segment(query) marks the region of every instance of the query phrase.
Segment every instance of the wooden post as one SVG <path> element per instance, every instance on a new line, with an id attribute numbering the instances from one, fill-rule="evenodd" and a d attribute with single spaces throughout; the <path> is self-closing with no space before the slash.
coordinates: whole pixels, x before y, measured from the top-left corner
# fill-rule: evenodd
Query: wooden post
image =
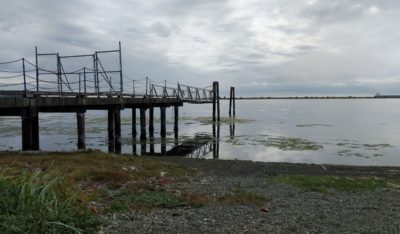
<path id="1" fill-rule="evenodd" d="M 114 109 L 114 119 L 115 143 L 115 153 L 117 154 L 121 154 L 121 126 L 120 107 L 118 107 Z"/>
<path id="2" fill-rule="evenodd" d="M 233 92 L 232 94 L 233 88 L 234 87 L 230 87 L 230 91 L 229 102 L 229 116 L 231 119 L 232 109 L 232 98 Z"/>
<path id="3" fill-rule="evenodd" d="M 108 134 L 108 149 L 109 153 L 114 153 L 115 151 L 115 128 L 114 123 L 115 125 L 114 116 L 114 112 L 113 108 L 109 108 L 108 111 L 108 128 L 107 126 Z"/>
<path id="4" fill-rule="evenodd" d="M 149 109 L 149 133 L 150 137 L 153 137 L 154 135 L 154 107 L 151 106 Z"/>
<path id="5" fill-rule="evenodd" d="M 179 108 L 178 106 L 174 106 L 174 132 L 176 133 L 178 132 L 178 128 L 179 114 Z"/>
<path id="6" fill-rule="evenodd" d="M 216 95 L 217 101 L 217 121 L 220 122 L 220 101 L 219 86 L 219 82 L 216 83 L 217 89 L 216 88 L 217 92 L 217 97 Z"/>
<path id="7" fill-rule="evenodd" d="M 235 118 L 235 89 L 236 88 L 232 87 L 232 94 L 233 98 L 232 96 L 233 108 L 233 118 Z"/>
<path id="8" fill-rule="evenodd" d="M 144 108 L 140 108 L 140 127 L 141 133 L 140 138 L 141 140 L 145 140 L 146 138 L 146 109 Z"/>
<path id="9" fill-rule="evenodd" d="M 132 138 L 136 137 L 137 135 L 136 120 L 136 108 L 132 108 L 132 121 L 131 119 L 132 125 Z"/>
<path id="10" fill-rule="evenodd" d="M 216 106 L 217 102 L 216 104 L 217 90 L 216 92 L 217 88 L 217 84 L 216 86 L 217 82 L 215 80 L 213 83 L 213 95 L 212 99 L 213 99 L 212 101 L 213 107 L 212 120 L 214 124 L 216 121 Z"/>
<path id="11" fill-rule="evenodd" d="M 161 137 L 165 137 L 166 135 L 166 107 L 160 107 L 160 114 L 161 130 Z"/>
<path id="12" fill-rule="evenodd" d="M 77 119 L 77 129 L 78 139 L 77 146 L 79 150 L 85 149 L 86 148 L 85 143 L 85 112 L 83 111 L 79 111 L 76 113 Z"/>

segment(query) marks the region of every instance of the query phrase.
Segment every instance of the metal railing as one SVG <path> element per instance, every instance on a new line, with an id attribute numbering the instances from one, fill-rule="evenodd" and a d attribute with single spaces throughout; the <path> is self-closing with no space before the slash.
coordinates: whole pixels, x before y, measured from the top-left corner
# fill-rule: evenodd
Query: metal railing
<path id="1" fill-rule="evenodd" d="M 160 82 L 151 80 L 147 77 L 142 79 L 132 79 L 122 74 L 121 47 L 117 50 L 107 51 L 98 51 L 90 55 L 83 55 L 61 56 L 57 53 L 38 54 L 36 48 L 36 60 L 34 63 L 24 58 L 14 60 L 5 62 L 0 62 L 0 95 L 25 95 L 70 96 L 84 95 L 89 96 L 126 96 L 142 98 L 170 98 L 179 99 L 185 102 L 201 103 L 206 102 L 211 102 L 213 98 L 213 91 L 210 87 L 200 88 L 182 84 L 168 85 L 166 81 Z M 118 69 L 106 69 L 101 60 L 99 55 L 106 53 L 118 53 L 119 57 L 119 61 Z M 93 67 L 81 66 L 75 66 L 74 70 L 64 68 L 64 63 L 67 59 L 88 58 Z M 55 59 L 54 64 L 57 65 L 53 68 L 43 67 L 39 65 L 41 57 L 51 58 L 52 55 Z M 113 78 L 111 74 L 115 74 L 118 76 Z"/>

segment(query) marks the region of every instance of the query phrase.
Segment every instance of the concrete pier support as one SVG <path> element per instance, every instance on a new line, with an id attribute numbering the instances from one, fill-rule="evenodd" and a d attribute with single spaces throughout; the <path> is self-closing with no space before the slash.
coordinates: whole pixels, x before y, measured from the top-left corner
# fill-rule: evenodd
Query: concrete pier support
<path id="1" fill-rule="evenodd" d="M 22 150 L 39 150 L 39 115 L 37 110 L 33 108 L 27 108 L 22 111 Z"/>
<path id="2" fill-rule="evenodd" d="M 140 138 L 141 140 L 145 140 L 147 138 L 146 135 L 146 109 L 144 108 L 140 108 L 140 132 L 141 130 Z"/>
<path id="3" fill-rule="evenodd" d="M 166 107 L 160 107 L 160 120 L 161 126 L 160 124 L 161 129 L 160 130 L 160 134 L 162 138 L 165 138 L 166 134 Z"/>
<path id="4" fill-rule="evenodd" d="M 79 150 L 82 150 L 86 148 L 85 141 L 85 112 L 83 111 L 81 111 L 76 113 L 77 119 L 77 129 L 78 139 L 77 146 Z"/>

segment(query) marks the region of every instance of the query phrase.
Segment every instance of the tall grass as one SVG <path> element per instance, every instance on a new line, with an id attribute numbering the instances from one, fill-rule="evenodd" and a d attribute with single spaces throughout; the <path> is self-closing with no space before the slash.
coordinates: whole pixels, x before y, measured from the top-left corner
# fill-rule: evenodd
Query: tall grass
<path id="1" fill-rule="evenodd" d="M 0 233 L 70 233 L 95 232 L 96 228 L 99 224 L 97 219 L 85 208 L 76 203 L 73 198 L 67 197 L 63 194 L 57 191 L 57 187 L 60 186 L 59 179 L 50 179 L 46 174 L 37 172 L 32 174 L 27 173 L 16 177 L 7 177 L 0 174 Z"/>

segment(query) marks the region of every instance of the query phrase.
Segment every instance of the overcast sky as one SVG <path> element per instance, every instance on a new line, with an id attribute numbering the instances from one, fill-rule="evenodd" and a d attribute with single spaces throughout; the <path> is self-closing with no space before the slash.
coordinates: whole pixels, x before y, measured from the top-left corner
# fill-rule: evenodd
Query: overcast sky
<path id="1" fill-rule="evenodd" d="M 227 87 L 234 85 L 238 95 L 352 95 L 383 93 L 400 93 L 400 0 L 394 0 L 217 0 L 71 0 L 67 1 L 45 0 L 0 0 L 0 61 L 23 57 L 32 58 L 36 44 L 41 52 L 59 52 L 66 55 L 91 53 L 95 50 L 118 49 L 118 41 L 122 42 L 124 75 L 137 79 L 147 76 L 154 80 L 166 80 L 170 83 L 179 82 L 199 86 L 209 86 L 213 80 L 220 80 L 221 95 L 227 94 Z"/>

